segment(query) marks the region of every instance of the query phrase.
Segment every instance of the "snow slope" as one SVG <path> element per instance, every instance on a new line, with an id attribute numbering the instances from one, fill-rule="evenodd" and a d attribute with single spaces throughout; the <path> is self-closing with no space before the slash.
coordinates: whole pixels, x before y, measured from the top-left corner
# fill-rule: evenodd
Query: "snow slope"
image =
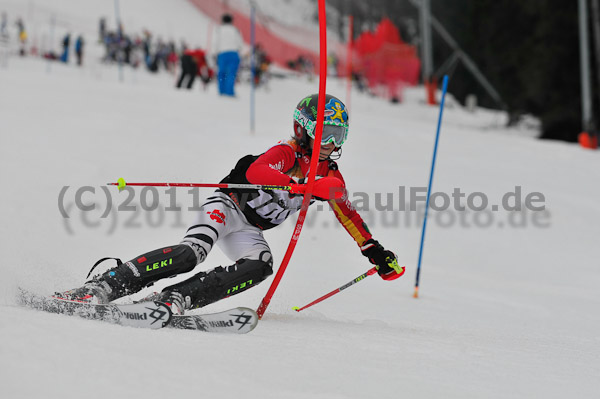
<path id="1" fill-rule="evenodd" d="M 207 91 L 174 91 L 172 75 L 126 71 L 120 84 L 116 67 L 89 61 L 83 69 L 14 56 L 0 73 L 0 176 L 2 183 L 0 237 L 2 256 L 0 287 L 0 379 L 3 397 L 36 398 L 176 397 L 323 398 L 468 398 L 597 397 L 600 393 L 600 306 L 597 244 L 600 196 L 598 154 L 566 143 L 534 141 L 522 131 L 502 129 L 503 115 L 483 110 L 470 115 L 450 99 L 444 117 L 434 188 L 450 196 L 456 186 L 465 193 L 482 192 L 496 205 L 504 194 L 521 185 L 523 193 L 540 192 L 545 196 L 546 212 L 433 212 L 428 227 L 419 300 L 412 299 L 420 233 L 416 212 L 399 212 L 399 187 L 426 187 L 438 110 L 424 105 L 424 89 L 408 90 L 404 104 L 394 105 L 355 92 L 351 100 L 351 132 L 339 164 L 354 198 L 370 198 L 369 210 L 361 211 L 376 238 L 398 254 L 408 273 L 391 284 L 374 276 L 300 314 L 292 311 L 363 273 L 370 267 L 347 234 L 334 224 L 329 210 L 312 209 L 291 263 L 265 317 L 253 332 L 244 336 L 206 335 L 191 332 L 137 330 L 37 312 L 15 306 L 14 292 L 17 285 L 48 292 L 80 286 L 92 264 L 101 257 L 114 255 L 128 260 L 150 249 L 179 242 L 194 211 L 166 212 L 172 198 L 160 189 L 160 207 L 154 212 L 113 212 L 102 220 L 106 200 L 102 185 L 123 176 L 129 181 L 214 182 L 223 177 L 241 155 L 259 153 L 291 133 L 291 111 L 301 97 L 317 90 L 317 81 L 272 80 L 269 90 L 257 91 L 257 132 L 249 134 L 249 88 L 242 83 L 235 99 L 218 97 L 214 85 Z M 147 6 L 128 12 L 126 8 L 142 1 L 121 1 L 124 17 L 141 21 L 197 21 L 198 37 L 206 32 L 205 19 L 184 1 L 143 1 Z M 70 12 L 68 20 L 94 35 L 100 9 L 98 3 L 78 7 L 75 1 L 61 1 L 44 7 Z M 216 311 L 237 305 L 257 307 L 272 279 L 256 288 L 206 308 Z M 278 264 L 292 235 L 293 220 L 265 234 Z M 76 189 L 89 185 L 97 191 L 82 194 L 84 204 L 96 203 L 98 210 L 83 213 L 74 206 Z M 376 193 L 393 195 L 394 211 L 375 211 Z M 231 263 L 217 248 L 197 270 Z M 184 208 L 194 205 L 194 195 L 179 189 L 175 202 Z M 328 79 L 328 91 L 344 98 L 345 83 Z M 1 0 L 0 5 L 13 18 L 22 2 Z M 69 185 L 62 202 L 71 218 L 61 217 L 58 194 Z M 113 206 L 123 203 L 123 196 L 110 189 Z M 181 276 L 151 288 L 158 289 L 187 277 Z M 141 190 L 137 190 L 133 203 L 140 209 Z M 181 36 L 188 34 L 187 25 L 181 22 Z M 89 52 L 100 53 L 91 39 Z M 211 191 L 198 191 L 200 200 Z"/>

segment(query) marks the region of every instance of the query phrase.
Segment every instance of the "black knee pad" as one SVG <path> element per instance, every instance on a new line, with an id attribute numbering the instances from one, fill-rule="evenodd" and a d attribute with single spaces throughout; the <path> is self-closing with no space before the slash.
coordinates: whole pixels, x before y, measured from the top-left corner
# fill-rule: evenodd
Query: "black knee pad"
<path id="1" fill-rule="evenodd" d="M 161 279 L 174 276 L 183 273 L 191 271 L 197 264 L 197 259 L 195 253 L 189 246 L 181 244 L 162 248 L 146 253 L 105 272 L 101 277 L 108 283 L 119 296 L 128 295 L 137 292 L 143 288 Z"/>
<path id="2" fill-rule="evenodd" d="M 242 259 L 237 261 L 234 265 L 223 267 L 219 266 L 207 272 L 202 272 L 183 282 L 166 288 L 164 291 L 176 291 L 182 294 L 191 308 L 199 308 L 222 299 L 246 290 L 256 285 L 273 273 L 272 262 L 268 261 L 246 259 Z"/>

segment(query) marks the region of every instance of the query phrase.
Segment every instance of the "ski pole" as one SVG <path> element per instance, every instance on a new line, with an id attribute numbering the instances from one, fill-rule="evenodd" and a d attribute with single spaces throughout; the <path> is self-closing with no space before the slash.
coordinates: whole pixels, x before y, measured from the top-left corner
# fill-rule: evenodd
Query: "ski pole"
<path id="1" fill-rule="evenodd" d="M 338 288 L 306 305 L 301 308 L 293 307 L 293 310 L 299 312 L 324 300 L 357 283 L 369 276 L 376 273 L 377 271 L 376 267 L 373 267 L 363 274 L 344 285 Z"/>
<path id="2" fill-rule="evenodd" d="M 305 185 L 296 184 L 284 185 L 267 185 L 249 184 L 227 183 L 167 183 L 169 182 L 161 183 L 127 183 L 123 178 L 119 178 L 117 183 L 106 183 L 109 185 L 118 186 L 119 191 L 123 189 L 127 186 L 140 186 L 145 187 L 149 186 L 162 187 L 194 187 L 217 188 L 255 189 L 268 190 L 274 190 L 289 191 L 295 194 L 299 194 L 305 192 Z"/>
<path id="3" fill-rule="evenodd" d="M 141 186 L 146 187 L 150 186 L 167 187 L 203 187 L 222 188 L 245 189 L 273 190 L 288 191 L 293 194 L 305 194 L 308 184 L 298 184 L 292 183 L 288 185 L 267 185 L 253 184 L 231 183 L 137 183 L 127 183 L 123 178 L 119 178 L 117 183 L 106 183 L 109 185 L 118 186 L 119 191 L 123 190 L 126 186 Z M 314 185 L 312 193 L 315 197 L 340 200 L 344 194 L 343 184 L 340 179 L 332 176 L 320 178 Z"/>

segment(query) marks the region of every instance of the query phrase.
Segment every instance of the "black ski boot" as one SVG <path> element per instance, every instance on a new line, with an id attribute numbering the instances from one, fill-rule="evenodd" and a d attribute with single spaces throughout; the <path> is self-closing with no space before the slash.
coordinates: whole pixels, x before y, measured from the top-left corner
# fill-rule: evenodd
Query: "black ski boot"
<path id="1" fill-rule="evenodd" d="M 124 263 L 119 258 L 104 258 L 100 260 L 93 266 L 88 275 L 102 262 L 109 259 L 117 260 L 117 266 L 108 270 L 102 274 L 95 276 L 82 287 L 64 292 L 55 294 L 55 297 L 62 299 L 94 303 L 107 303 L 124 296 L 133 294 L 161 279 L 174 276 L 178 274 L 191 271 L 197 264 L 197 259 L 195 253 L 188 245 L 181 244 L 175 246 L 162 248 L 149 252 L 129 261 Z"/>

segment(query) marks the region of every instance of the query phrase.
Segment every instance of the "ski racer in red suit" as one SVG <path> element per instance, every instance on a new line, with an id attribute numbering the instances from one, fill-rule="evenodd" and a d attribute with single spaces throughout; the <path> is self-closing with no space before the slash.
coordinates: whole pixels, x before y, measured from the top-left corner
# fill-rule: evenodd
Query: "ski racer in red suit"
<path id="1" fill-rule="evenodd" d="M 159 280 L 190 271 L 205 260 L 214 245 L 218 244 L 225 254 L 236 263 L 200 272 L 189 279 L 166 288 L 150 299 L 162 301 L 170 305 L 174 313 L 182 314 L 185 310 L 202 307 L 253 287 L 273 273 L 273 260 L 269 246 L 263 236 L 263 231 L 277 226 L 302 207 L 303 196 L 284 191 L 249 189 L 219 189 L 206 200 L 180 244 L 161 248 L 144 254 L 124 263 L 117 259 L 117 266 L 87 281 L 83 287 L 57 294 L 59 298 L 96 303 L 106 303 L 123 296 L 135 293 Z M 234 169 L 221 181 L 225 183 L 246 183 L 266 185 L 279 185 L 302 184 L 308 175 L 316 127 L 318 95 L 314 94 L 303 99 L 294 110 L 294 134 L 291 140 L 278 143 L 259 156 L 248 155 L 240 159 Z M 317 200 L 327 200 L 339 221 L 356 242 L 363 254 L 377 267 L 379 275 L 385 280 L 392 280 L 404 274 L 404 268 L 399 266 L 395 255 L 374 240 L 365 223 L 349 201 L 346 190 L 342 188 L 342 198 L 312 198 L 311 203 Z M 347 137 L 348 127 L 348 113 L 343 103 L 335 97 L 327 94 L 321 147 L 314 191 L 324 193 L 323 182 L 334 180 L 343 185 L 343 177 L 331 155 L 340 150 Z"/>

